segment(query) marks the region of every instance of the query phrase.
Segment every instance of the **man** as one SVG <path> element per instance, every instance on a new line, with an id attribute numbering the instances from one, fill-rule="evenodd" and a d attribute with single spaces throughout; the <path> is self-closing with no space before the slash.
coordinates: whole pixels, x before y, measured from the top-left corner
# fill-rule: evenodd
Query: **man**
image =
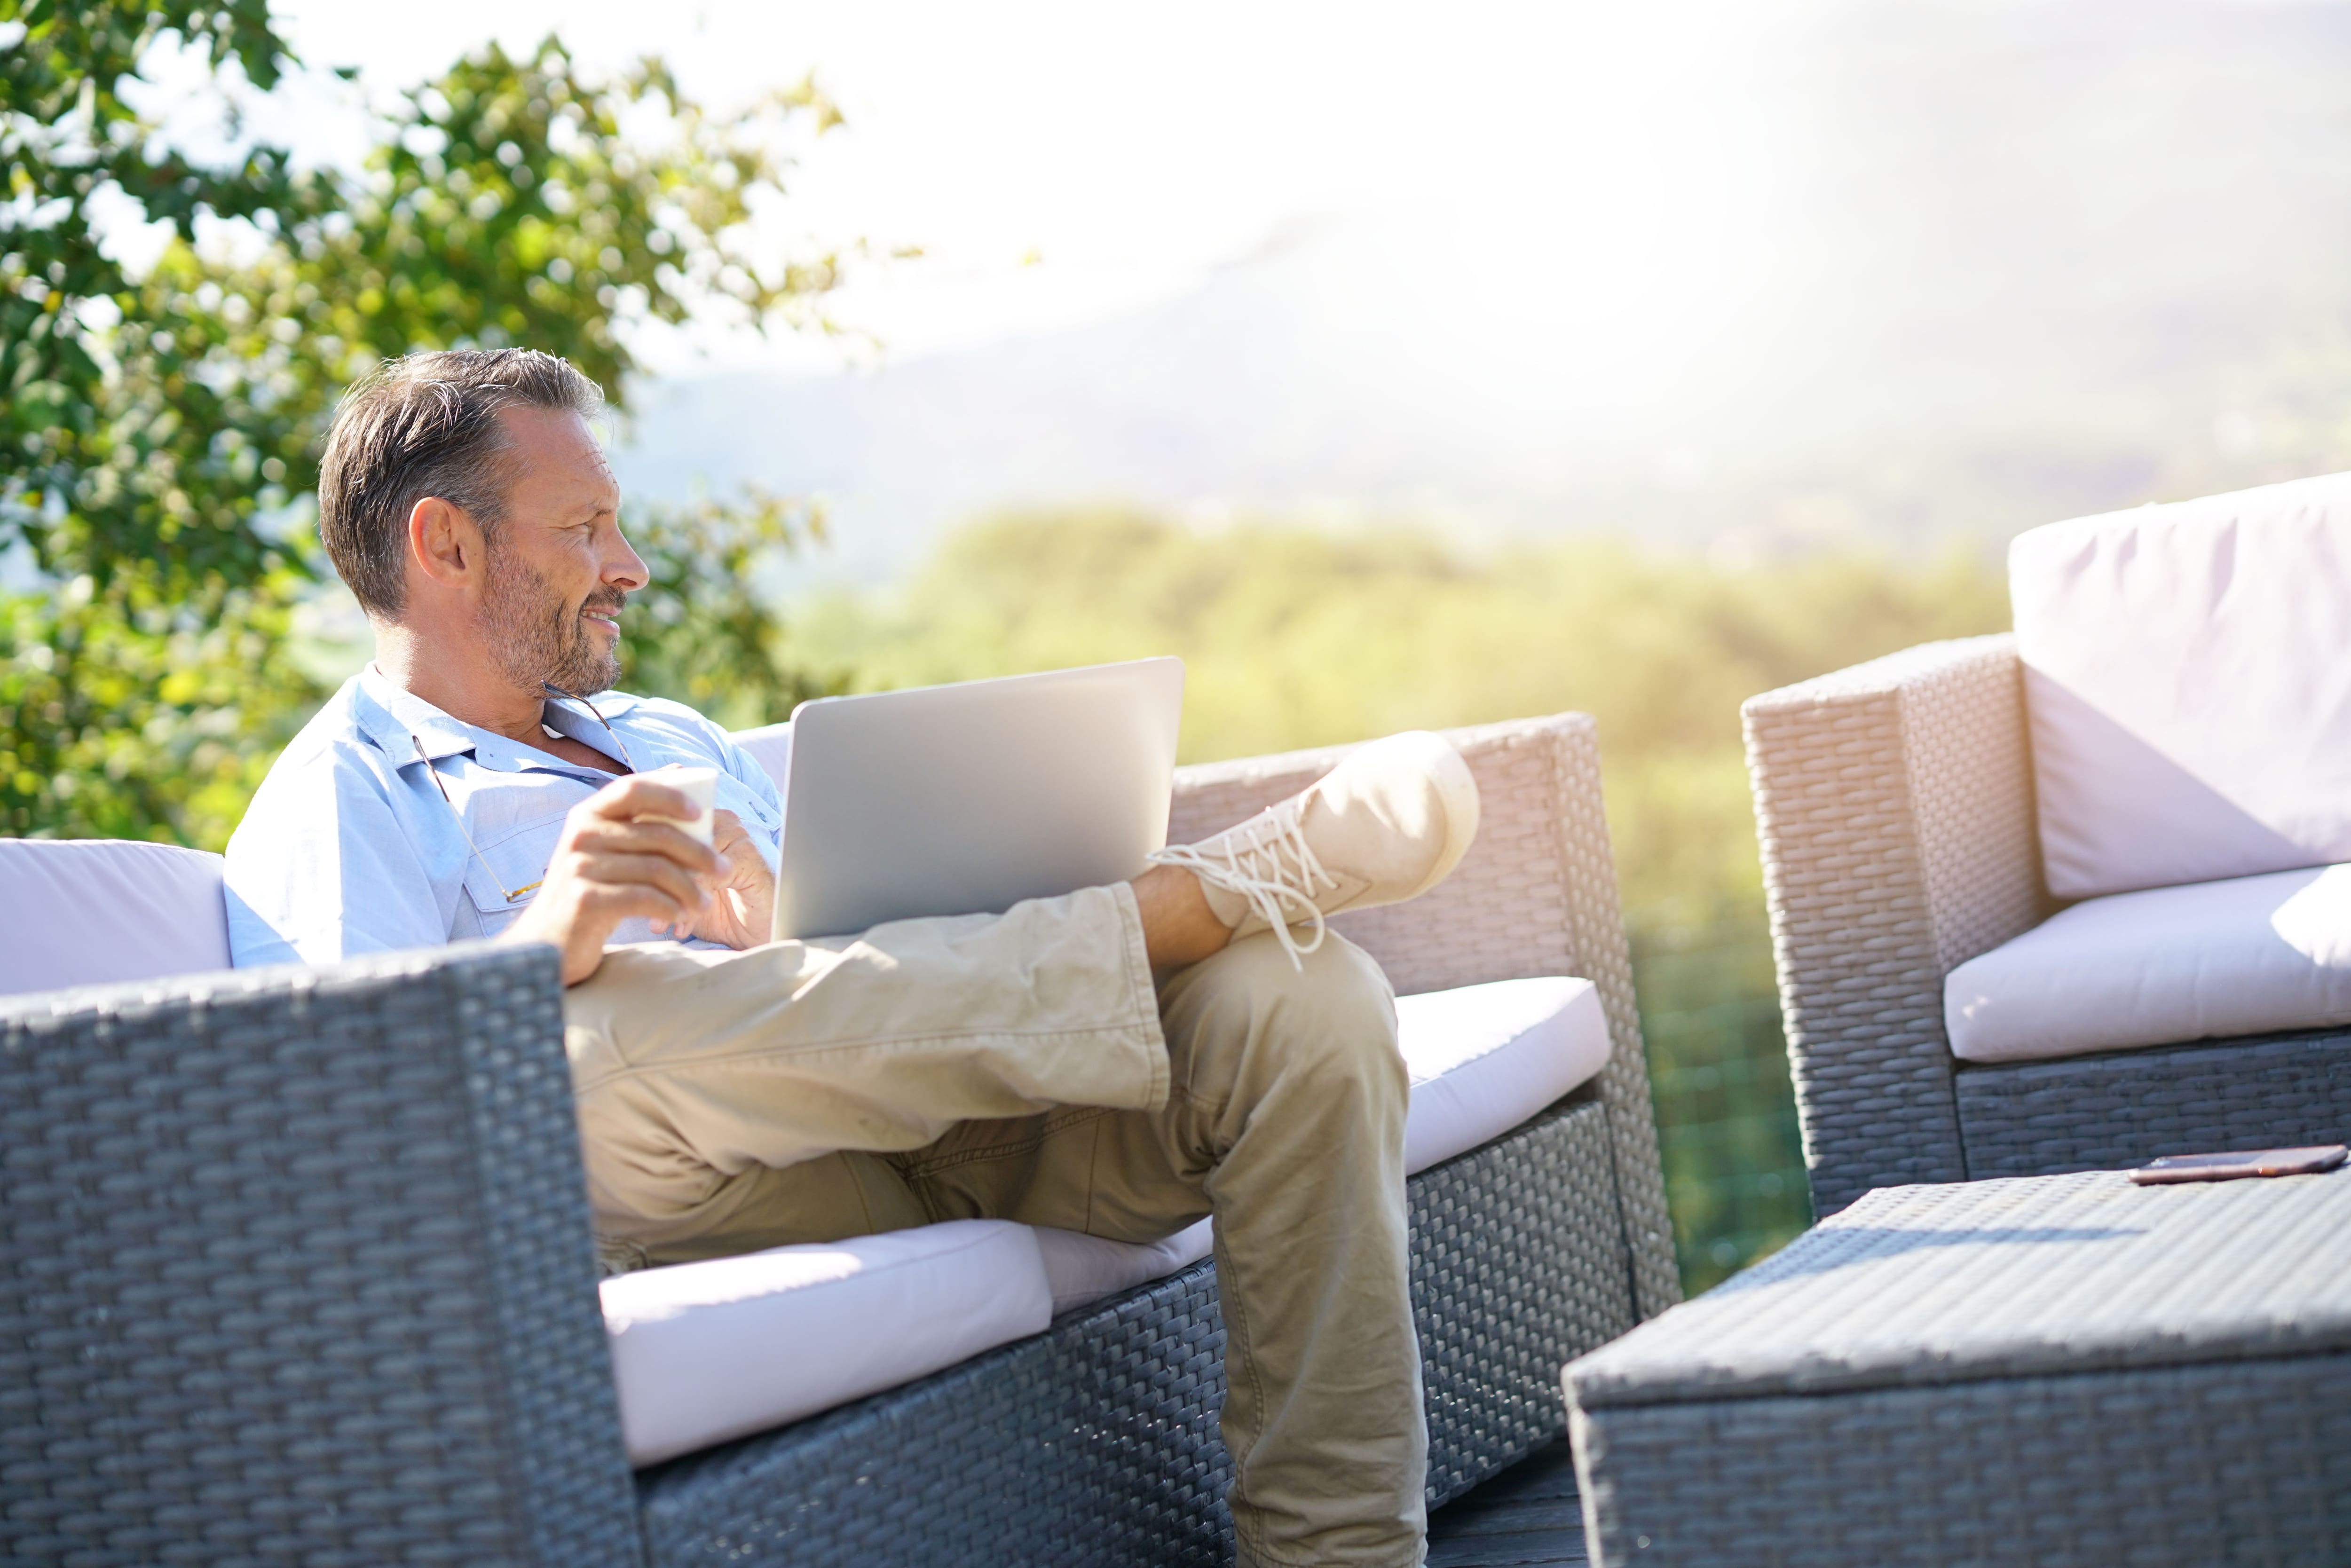
<path id="1" fill-rule="evenodd" d="M 424 354 L 386 367 L 347 394 L 328 441 L 319 493 L 321 538 L 376 629 L 376 660 L 339 692 L 277 762 L 227 851 L 232 943 L 237 962 L 314 961 L 467 937 L 547 944 L 561 955 L 568 1048 L 591 1205 L 606 1258 L 633 1267 L 987 1215 L 1144 1242 L 1215 1213 L 1229 1383 L 1223 1430 L 1236 1467 L 1230 1503 L 1244 1563 L 1405 1565 L 1422 1560 L 1426 1439 L 1406 1280 L 1402 1144 L 1406 1086 L 1385 979 L 1365 955 L 1322 928 L 1324 915 L 1410 896 L 1447 875 L 1476 831 L 1477 794 L 1463 761 L 1434 736 L 1401 736 L 1364 749 L 1311 790 L 1206 843 L 1166 850 L 1133 883 L 1020 904 L 1001 915 L 897 922 L 840 941 L 768 942 L 781 811 L 771 782 L 710 723 L 678 705 L 611 694 L 622 610 L 647 573 L 619 529 L 619 493 L 589 426 L 600 395 L 569 363 L 534 351 Z M 690 809 L 653 770 L 675 762 L 719 770 L 715 843 L 705 848 L 668 821 Z"/>

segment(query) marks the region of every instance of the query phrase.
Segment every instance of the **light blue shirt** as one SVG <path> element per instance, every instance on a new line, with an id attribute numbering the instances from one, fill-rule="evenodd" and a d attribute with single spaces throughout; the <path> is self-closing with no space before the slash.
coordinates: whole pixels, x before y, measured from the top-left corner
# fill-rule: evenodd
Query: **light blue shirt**
<path id="1" fill-rule="evenodd" d="M 360 955 L 494 936 L 518 916 L 545 874 L 569 810 L 612 781 L 612 776 L 461 722 L 386 680 L 371 664 L 337 691 L 276 761 L 227 846 L 225 877 L 232 959 L 237 967 L 286 962 L 326 963 Z M 589 698 L 611 730 L 575 702 L 550 698 L 544 722 L 563 734 L 643 772 L 674 763 L 717 769 L 716 807 L 735 812 L 772 868 L 778 861 L 782 811 L 773 781 L 724 731 L 685 706 L 607 692 Z M 660 940 L 640 918 L 623 924 L 613 942 Z"/>

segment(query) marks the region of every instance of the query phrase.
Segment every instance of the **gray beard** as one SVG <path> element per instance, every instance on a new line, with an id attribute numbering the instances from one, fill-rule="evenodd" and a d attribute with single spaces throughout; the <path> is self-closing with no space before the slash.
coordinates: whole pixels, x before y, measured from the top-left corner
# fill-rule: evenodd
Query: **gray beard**
<path id="1" fill-rule="evenodd" d="M 590 695 L 611 688 L 621 675 L 617 651 L 602 652 L 591 640 L 579 606 L 569 606 L 547 580 L 529 567 L 494 546 L 487 551 L 487 587 L 484 612 L 492 661 L 503 675 L 518 689 L 536 693 L 548 685 L 572 695 Z"/>

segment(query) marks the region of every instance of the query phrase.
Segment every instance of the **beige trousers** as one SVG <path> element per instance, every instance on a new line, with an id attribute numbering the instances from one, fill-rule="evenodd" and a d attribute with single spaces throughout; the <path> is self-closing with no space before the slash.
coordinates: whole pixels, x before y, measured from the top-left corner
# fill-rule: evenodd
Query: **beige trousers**
<path id="1" fill-rule="evenodd" d="M 1426 1439 L 1407 1283 L 1402 1148 L 1407 1088 L 1389 988 L 1374 962 L 1334 935 L 1297 970 L 1270 936 L 1250 937 L 1154 987 L 1133 895 L 1123 885 L 1022 904 L 1003 915 L 892 923 L 849 940 L 777 943 L 737 954 L 652 946 L 611 949 L 596 977 L 567 994 L 567 1036 L 590 1196 L 600 1232 L 663 1263 L 966 1218 L 1003 1218 L 1136 1242 L 1160 1239 L 1213 1212 L 1229 1385 L 1221 1427 L 1235 1467 L 1229 1499 L 1243 1563 L 1405 1565 L 1422 1562 Z"/>

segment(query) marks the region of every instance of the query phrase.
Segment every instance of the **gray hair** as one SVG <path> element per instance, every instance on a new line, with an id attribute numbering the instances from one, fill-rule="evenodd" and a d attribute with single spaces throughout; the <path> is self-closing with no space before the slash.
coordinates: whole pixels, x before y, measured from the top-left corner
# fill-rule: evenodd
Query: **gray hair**
<path id="1" fill-rule="evenodd" d="M 501 409 L 517 404 L 594 417 L 604 406 L 601 389 L 568 361 L 533 349 L 423 352 L 389 361 L 353 384 L 338 406 L 323 454 L 319 487 L 319 533 L 336 569 L 368 614 L 394 620 L 404 606 L 406 524 L 418 500 L 435 497 L 463 509 L 491 536 L 507 513 L 506 439 L 497 417 Z"/>

